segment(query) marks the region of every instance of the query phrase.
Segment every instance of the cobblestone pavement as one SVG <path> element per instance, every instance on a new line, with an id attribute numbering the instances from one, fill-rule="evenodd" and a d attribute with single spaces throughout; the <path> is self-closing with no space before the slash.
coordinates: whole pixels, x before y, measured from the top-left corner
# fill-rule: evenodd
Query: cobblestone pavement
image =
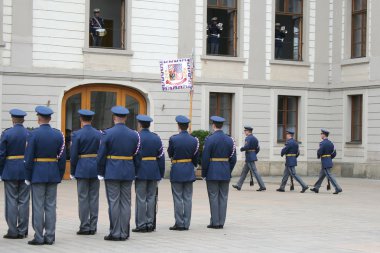
<path id="1" fill-rule="evenodd" d="M 177 232 L 168 230 L 168 227 L 174 224 L 172 198 L 170 188 L 170 183 L 167 179 L 160 183 L 158 223 L 157 232 L 146 234 L 131 233 L 131 238 L 124 242 L 110 242 L 102 240 L 109 226 L 107 212 L 107 206 L 105 196 L 104 183 L 102 183 L 98 232 L 95 236 L 77 236 L 78 224 L 76 185 L 75 181 L 66 181 L 59 185 L 58 196 L 56 243 L 52 246 L 27 246 L 27 240 L 10 240 L 0 239 L 0 253 L 13 252 L 124 252 L 273 252 L 279 253 L 316 252 L 380 252 L 380 181 L 363 179 L 337 178 L 343 189 L 343 194 L 335 195 L 326 191 L 324 185 L 319 194 L 308 192 L 304 194 L 299 193 L 301 187 L 296 187 L 296 191 L 292 192 L 279 193 L 275 191 L 281 179 L 277 177 L 268 177 L 263 179 L 267 184 L 267 192 L 256 192 L 257 184 L 252 188 L 247 181 L 240 193 L 231 187 L 230 191 L 227 221 L 223 230 L 212 230 L 205 228 L 209 221 L 209 208 L 205 182 L 196 180 L 194 188 L 192 223 L 189 231 Z M 0 183 L 0 232 L 6 234 L 6 225 L 3 212 L 4 208 L 4 196 L 2 183 Z M 303 178 L 306 182 L 313 183 L 317 178 Z M 30 224 L 29 236 L 28 240 L 32 239 L 33 231 Z M 133 213 L 131 227 L 134 228 L 134 215 Z M 232 183 L 236 182 L 238 178 L 233 178 Z"/>

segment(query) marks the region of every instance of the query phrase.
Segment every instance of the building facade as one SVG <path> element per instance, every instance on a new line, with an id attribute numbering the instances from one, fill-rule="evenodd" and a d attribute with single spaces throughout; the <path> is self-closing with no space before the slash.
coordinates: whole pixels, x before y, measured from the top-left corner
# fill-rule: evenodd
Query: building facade
<path id="1" fill-rule="evenodd" d="M 137 125 L 133 117 L 139 113 L 149 113 L 154 119 L 153 130 L 159 134 L 167 146 L 169 137 L 178 131 L 173 118 L 179 114 L 189 115 L 189 90 L 161 91 L 159 60 L 193 56 L 195 65 L 192 129 L 210 129 L 210 114 L 220 114 L 228 120 L 224 130 L 234 137 L 239 147 L 245 142 L 241 126 L 248 124 L 254 126 L 254 132 L 260 141 L 259 168 L 264 175 L 281 175 L 283 170 L 283 159 L 279 155 L 284 143 L 284 130 L 294 128 L 301 152 L 298 169 L 300 175 L 316 175 L 321 167 L 316 154 L 320 139 L 320 127 L 329 129 L 338 153 L 334 169 L 337 175 L 353 177 L 380 178 L 380 33 L 376 32 L 376 27 L 380 27 L 380 1 L 370 0 L 103 0 L 0 0 L 0 49 L 1 55 L 0 90 L 2 118 L 0 128 L 4 129 L 11 126 L 8 110 L 16 107 L 27 111 L 26 126 L 37 127 L 33 109 L 37 105 L 49 105 L 55 112 L 52 125 L 65 133 L 68 141 L 71 132 L 80 127 L 76 111 L 80 108 L 96 110 L 95 126 L 101 129 L 111 127 L 112 121 L 108 110 L 115 105 L 127 106 L 131 112 L 128 125 L 133 128 Z M 100 8 L 107 34 L 102 38 L 101 45 L 95 47 L 89 23 L 94 8 Z M 239 151 L 239 169 L 234 173 L 239 173 L 244 157 Z M 212 28 L 212 17 L 218 18 Z"/>

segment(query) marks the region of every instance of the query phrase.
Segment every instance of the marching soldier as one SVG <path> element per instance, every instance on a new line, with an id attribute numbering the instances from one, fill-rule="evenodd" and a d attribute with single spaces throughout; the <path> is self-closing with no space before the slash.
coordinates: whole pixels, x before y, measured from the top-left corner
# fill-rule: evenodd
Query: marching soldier
<path id="1" fill-rule="evenodd" d="M 169 146 L 167 151 L 172 163 L 170 177 L 175 213 L 175 224 L 168 229 L 173 230 L 183 231 L 189 229 L 191 218 L 192 205 L 193 183 L 196 180 L 194 168 L 197 164 L 198 158 L 199 140 L 191 135 L 187 131 L 190 121 L 187 117 L 180 115 L 175 118 L 175 119 L 178 124 L 179 133 L 170 137 L 169 142 Z"/>
<path id="2" fill-rule="evenodd" d="M 244 167 L 243 168 L 240 178 L 237 184 L 232 186 L 236 189 L 240 191 L 249 170 L 251 170 L 252 173 L 255 177 L 260 187 L 257 191 L 265 191 L 266 189 L 265 185 L 256 167 L 255 162 L 256 160 L 257 162 L 257 154 L 259 153 L 260 149 L 259 142 L 257 138 L 252 134 L 253 128 L 250 126 L 245 126 L 244 128 L 244 132 L 246 136 L 245 141 L 245 146 L 241 147 L 240 151 L 243 152 L 245 151 L 246 163 Z"/>
<path id="3" fill-rule="evenodd" d="M 209 198 L 211 215 L 210 223 L 206 228 L 219 229 L 223 229 L 226 219 L 229 185 L 231 177 L 231 173 L 236 163 L 236 148 L 234 140 L 223 132 L 222 127 L 225 120 L 224 118 L 217 116 L 212 116 L 211 119 L 213 123 L 212 125 L 214 133 L 206 138 L 202 158 L 202 177 L 206 179 L 207 185 L 207 189 Z"/>
<path id="4" fill-rule="evenodd" d="M 50 108 L 43 106 L 37 106 L 35 110 L 37 112 L 39 128 L 34 129 L 28 137 L 25 153 L 25 163 L 27 174 L 26 184 L 31 184 L 32 192 L 32 210 L 33 228 L 35 231 L 34 239 L 27 243 L 31 245 L 44 245 L 42 244 L 52 245 L 55 241 L 56 211 L 57 186 L 62 180 L 65 170 L 66 156 L 65 149 L 65 145 L 63 133 L 56 129 L 51 128 L 49 123 L 53 112 Z"/>
<path id="5" fill-rule="evenodd" d="M 136 232 L 151 232 L 155 229 L 154 225 L 155 205 L 156 207 L 155 198 L 158 182 L 164 177 L 165 169 L 165 157 L 162 142 L 159 136 L 149 130 L 150 125 L 153 120 L 152 118 L 146 115 L 139 115 L 135 118 L 138 120 L 140 128 L 141 146 L 140 154 L 141 158 L 141 163 L 137 168 L 135 184 L 136 198 L 136 207 L 135 216 L 136 228 L 131 231 Z"/>
<path id="6" fill-rule="evenodd" d="M 279 189 L 276 190 L 279 192 L 285 192 L 285 187 L 287 182 L 290 175 L 302 186 L 302 190 L 301 193 L 303 193 L 309 188 L 297 174 L 296 171 L 295 167 L 297 166 L 297 158 L 299 155 L 299 146 L 296 140 L 293 139 L 294 133 L 294 131 L 288 130 L 287 129 L 286 136 L 287 140 L 284 147 L 281 152 L 281 156 L 282 158 L 285 154 L 286 159 L 285 168 L 282 181 Z"/>
<path id="7" fill-rule="evenodd" d="M 334 159 L 336 155 L 336 151 L 334 147 L 334 144 L 328 139 L 329 133 L 329 131 L 325 129 L 321 129 L 321 135 L 322 141 L 320 142 L 320 146 L 317 152 L 317 157 L 322 160 L 321 161 L 322 167 L 319 176 L 319 178 L 315 184 L 311 191 L 318 193 L 322 183 L 325 177 L 329 178 L 328 179 L 334 187 L 336 191 L 332 194 L 338 194 L 343 191 L 342 190 L 342 189 L 337 182 L 335 178 L 331 173 L 331 170 L 333 166 L 333 162 L 332 159 Z"/>
<path id="8" fill-rule="evenodd" d="M 90 20 L 90 34 L 92 38 L 93 43 L 92 45 L 97 47 L 101 46 L 102 38 L 97 32 L 98 29 L 104 29 L 105 25 L 104 24 L 104 20 L 100 15 L 100 10 L 101 9 L 98 8 L 94 9 L 94 15 Z"/>
<path id="9" fill-rule="evenodd" d="M 24 162 L 24 155 L 27 135 L 28 131 L 23 127 L 24 117 L 27 115 L 24 111 L 17 109 L 10 110 L 13 126 L 13 127 L 4 131 L 1 137 L 0 144 L 0 181 L 4 180 L 5 202 L 5 216 L 8 227 L 8 231 L 3 238 L 8 239 L 22 239 L 27 237 L 28 233 L 29 212 L 30 190 L 30 186 L 26 185 L 24 181 L 26 180 L 26 172 Z"/>
<path id="10" fill-rule="evenodd" d="M 137 131 L 133 131 L 125 125 L 129 111 L 128 109 L 121 106 L 116 106 L 111 109 L 113 116 L 113 120 L 115 125 L 111 128 L 104 131 L 101 141 L 97 159 L 98 165 L 98 178 L 105 181 L 106 193 L 109 206 L 109 210 L 110 230 L 108 235 L 104 237 L 104 240 L 115 241 L 126 241 L 129 237 L 131 210 L 131 189 L 132 183 L 135 178 L 135 168 L 138 167 L 139 159 L 138 155 L 140 147 L 140 136 Z"/>
<path id="11" fill-rule="evenodd" d="M 99 190 L 100 184 L 97 175 L 97 166 L 96 159 L 101 137 L 101 132 L 92 127 L 91 124 L 94 112 L 87 110 L 79 110 L 80 120 L 82 128 L 72 134 L 70 154 L 71 172 L 71 178 L 77 180 L 78 205 L 80 224 L 78 235 L 93 235 L 97 232 L 97 227 L 99 204 Z"/>

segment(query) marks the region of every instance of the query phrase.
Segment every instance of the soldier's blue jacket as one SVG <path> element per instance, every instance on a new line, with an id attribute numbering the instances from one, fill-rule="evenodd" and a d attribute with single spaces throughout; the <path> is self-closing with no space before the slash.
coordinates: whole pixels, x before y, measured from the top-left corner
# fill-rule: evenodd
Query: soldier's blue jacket
<path id="1" fill-rule="evenodd" d="M 334 147 L 334 145 L 330 140 L 326 139 L 325 139 L 320 142 L 320 146 L 317 152 L 317 155 L 318 159 L 321 159 L 322 167 L 325 168 L 332 168 L 333 166 L 332 158 L 333 160 L 336 156 L 336 151 Z"/>
<path id="2" fill-rule="evenodd" d="M 24 161 L 24 156 L 26 141 L 27 136 L 28 132 L 22 124 L 16 124 L 12 127 L 4 131 L 1 137 L 0 144 L 0 176 L 4 181 L 11 180 L 26 180 L 26 171 Z"/>
<path id="3" fill-rule="evenodd" d="M 142 129 L 140 132 L 141 144 L 140 155 L 142 160 L 137 169 L 136 175 L 136 179 L 145 180 L 160 180 L 164 177 L 165 169 L 165 159 L 164 152 L 161 139 L 158 135 L 152 132 L 148 129 Z"/>
<path id="4" fill-rule="evenodd" d="M 111 128 L 104 131 L 102 136 L 97 158 L 98 170 L 98 175 L 103 176 L 105 180 L 110 180 L 133 181 L 135 178 L 135 169 L 139 166 L 140 159 L 138 154 L 140 149 L 140 135 L 136 131 L 129 129 L 124 123 L 118 123 Z"/>
<path id="5" fill-rule="evenodd" d="M 86 125 L 78 131 L 75 131 L 72 135 L 72 139 L 70 153 L 71 174 L 76 178 L 83 179 L 97 178 L 97 167 L 96 156 L 98 152 L 100 141 L 102 135 L 100 131 L 97 130 L 90 125 Z M 91 157 L 85 157 L 86 155 Z"/>
<path id="6" fill-rule="evenodd" d="M 25 165 L 27 173 L 27 180 L 31 181 L 31 183 L 57 183 L 61 182 L 65 171 L 66 159 L 64 136 L 59 130 L 53 128 L 48 124 L 44 124 L 30 132 L 27 139 L 27 143 L 25 153 Z M 34 159 L 57 159 L 57 161 L 52 161 L 48 162 L 44 161 L 37 161 Z"/>
<path id="7" fill-rule="evenodd" d="M 206 139 L 202 156 L 202 176 L 208 180 L 229 181 L 231 177 L 231 173 L 236 163 L 236 149 L 234 141 L 231 137 L 225 134 L 222 130 L 216 131 Z M 225 161 L 211 161 L 216 158 L 225 159 Z"/>
<path id="8" fill-rule="evenodd" d="M 281 152 L 281 157 L 286 156 L 286 161 L 285 165 L 290 167 L 297 166 L 297 158 L 299 155 L 299 146 L 297 141 L 292 138 L 288 140 L 287 140 L 284 147 Z"/>
<path id="9" fill-rule="evenodd" d="M 246 162 L 250 162 L 257 161 L 257 154 L 259 153 L 260 149 L 259 142 L 257 138 L 251 134 L 245 138 L 245 144 L 240 150 L 241 152 L 245 151 L 245 160 Z"/>
<path id="10" fill-rule="evenodd" d="M 197 166 L 198 156 L 199 143 L 198 139 L 192 136 L 186 131 L 181 131 L 180 133 L 175 135 L 171 136 L 169 140 L 169 144 L 167 152 L 172 161 L 170 176 L 171 182 L 192 182 L 196 180 L 194 168 Z M 182 162 L 175 163 L 175 161 L 184 159 L 192 161 L 182 163 Z"/>

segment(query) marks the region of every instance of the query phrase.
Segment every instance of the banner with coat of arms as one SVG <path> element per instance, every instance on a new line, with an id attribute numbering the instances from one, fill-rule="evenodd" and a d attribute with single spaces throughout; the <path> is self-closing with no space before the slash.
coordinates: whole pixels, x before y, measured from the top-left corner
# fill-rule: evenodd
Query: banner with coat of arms
<path id="1" fill-rule="evenodd" d="M 188 88 L 193 88 L 192 79 L 192 60 L 189 58 L 181 58 L 183 59 L 165 60 L 160 61 L 161 77 L 161 82 L 163 91 L 167 91 Z"/>

